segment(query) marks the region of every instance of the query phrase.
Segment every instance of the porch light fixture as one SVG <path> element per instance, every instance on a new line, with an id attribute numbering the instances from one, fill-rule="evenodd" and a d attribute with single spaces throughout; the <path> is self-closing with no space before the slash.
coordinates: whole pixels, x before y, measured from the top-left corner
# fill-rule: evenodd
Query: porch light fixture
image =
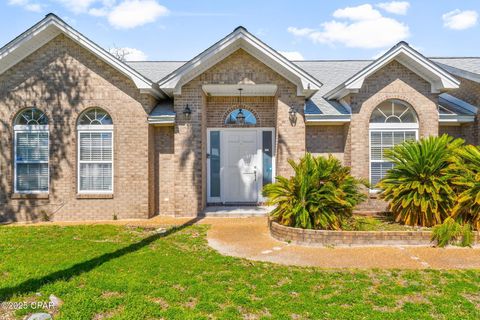
<path id="1" fill-rule="evenodd" d="M 242 100 L 241 102 L 242 94 L 242 88 L 239 88 L 239 111 L 237 115 L 236 116 L 236 123 L 240 125 L 244 125 L 245 123 L 245 116 L 242 110 Z"/>
<path id="2" fill-rule="evenodd" d="M 192 111 L 191 110 L 188 104 L 187 103 L 183 111 L 183 114 L 186 120 L 189 120 L 191 116 Z"/>
<path id="3" fill-rule="evenodd" d="M 288 112 L 289 114 L 289 119 L 292 126 L 294 126 L 296 125 L 297 117 L 296 111 L 294 107 L 292 106 L 291 105 Z"/>

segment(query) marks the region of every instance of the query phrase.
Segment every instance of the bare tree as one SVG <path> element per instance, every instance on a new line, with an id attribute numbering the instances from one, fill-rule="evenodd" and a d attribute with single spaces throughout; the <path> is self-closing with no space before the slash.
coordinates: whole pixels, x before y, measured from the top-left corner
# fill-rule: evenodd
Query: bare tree
<path id="1" fill-rule="evenodd" d="M 115 57 L 121 61 L 125 62 L 126 60 L 127 62 L 127 56 L 129 53 L 127 49 L 125 48 L 120 48 L 113 44 L 114 45 L 107 50 Z"/>

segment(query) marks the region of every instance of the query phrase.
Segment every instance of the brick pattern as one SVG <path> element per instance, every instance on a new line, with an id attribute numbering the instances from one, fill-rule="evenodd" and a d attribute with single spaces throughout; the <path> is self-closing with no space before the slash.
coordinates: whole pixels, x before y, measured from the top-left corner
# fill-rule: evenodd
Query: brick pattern
<path id="1" fill-rule="evenodd" d="M 242 97 L 242 104 L 246 110 L 251 111 L 255 116 L 258 123 L 252 127 L 275 127 L 276 114 L 275 105 L 275 97 Z M 238 97 L 207 97 L 207 114 L 206 125 L 208 128 L 231 127 L 235 125 L 225 125 L 225 120 L 229 114 L 237 108 L 238 101 Z"/>
<path id="2" fill-rule="evenodd" d="M 174 147 L 173 141 L 174 143 L 174 127 L 155 127 L 154 131 L 155 148 L 154 146 L 155 154 L 154 160 L 155 164 L 155 182 L 154 186 L 155 190 L 155 212 L 160 215 L 175 215 L 175 177 L 174 172 L 175 168 Z"/>
<path id="3" fill-rule="evenodd" d="M 436 107 L 437 95 L 430 93 L 430 84 L 397 62 L 392 62 L 367 79 L 359 93 L 347 97 L 353 107 L 352 123 L 341 126 L 305 126 L 303 114 L 304 98 L 297 96 L 296 86 L 242 49 L 238 50 L 182 87 L 182 94 L 174 96 L 174 108 L 178 116 L 175 127 L 154 127 L 147 124 L 147 116 L 156 103 L 153 97 L 141 93 L 129 79 L 66 37 L 60 35 L 0 76 L 0 196 L 0 220 L 36 220 L 45 215 L 55 220 L 110 219 L 115 215 L 119 218 L 146 218 L 155 214 L 185 216 L 197 216 L 206 205 L 206 128 L 225 126 L 223 121 L 237 101 L 237 97 L 207 97 L 202 90 L 202 84 L 270 83 L 278 86 L 276 97 L 244 97 L 243 101 L 257 117 L 257 126 L 276 128 L 276 166 L 278 175 L 288 176 L 293 173 L 286 159 L 299 159 L 307 150 L 318 155 L 333 154 L 352 167 L 354 176 L 369 178 L 368 124 L 372 110 L 386 99 L 401 99 L 411 104 L 418 114 L 420 122 L 420 136 L 434 135 L 444 132 L 463 137 L 470 143 L 478 144 L 478 123 L 456 127 L 439 127 Z M 49 195 L 19 196 L 12 193 L 13 118 L 22 108 L 36 106 L 45 112 L 50 120 L 50 159 L 51 181 Z M 76 122 L 80 113 L 90 107 L 101 107 L 110 113 L 114 122 L 114 196 L 77 196 L 77 157 Z M 480 85 L 462 78 L 461 88 L 451 93 L 475 105 L 480 105 Z M 383 208 L 386 204 L 371 197 L 363 210 Z M 185 120 L 182 113 L 187 102 L 192 110 L 191 120 Z M 296 123 L 291 124 L 289 112 L 292 105 L 297 113 Z"/>
<path id="4" fill-rule="evenodd" d="M 343 162 L 344 160 L 344 154 L 346 146 L 346 134 L 345 126 L 341 125 L 337 126 L 335 125 L 328 125 L 324 126 L 306 126 L 306 150 L 316 156 L 322 156 L 327 157 L 330 153 Z"/>
<path id="5" fill-rule="evenodd" d="M 311 246 L 380 246 L 403 245 L 419 245 L 428 246 L 432 245 L 431 238 L 432 235 L 430 231 L 341 231 L 319 230 L 312 230 L 288 227 L 281 225 L 273 221 L 269 221 L 270 233 L 275 239 L 286 242 L 291 242 L 295 244 Z M 480 234 L 476 231 L 474 243 L 476 244 L 480 243 Z"/>
<path id="6" fill-rule="evenodd" d="M 365 80 L 364 84 L 358 93 L 350 96 L 350 102 L 352 106 L 352 119 L 350 124 L 349 133 L 351 142 L 350 147 L 350 151 L 352 174 L 358 177 L 369 179 L 369 122 L 371 114 L 376 107 L 385 100 L 392 99 L 397 99 L 402 100 L 410 104 L 416 112 L 419 120 L 419 133 L 420 137 L 424 137 L 438 134 L 438 115 L 436 102 L 438 98 L 437 94 L 432 94 L 429 83 L 396 61 L 393 61 Z"/>
<path id="7" fill-rule="evenodd" d="M 277 84 L 278 88 L 277 95 L 273 97 L 245 97 L 245 103 L 251 104 L 250 110 L 257 114 L 261 126 L 275 126 L 277 136 L 277 174 L 286 175 L 292 174 L 287 162 L 288 158 L 299 159 L 305 152 L 305 126 L 302 114 L 303 110 L 304 100 L 296 95 L 296 86 L 285 79 L 243 50 L 239 49 L 205 72 L 183 86 L 181 95 L 174 96 L 174 109 L 180 116 L 187 102 L 192 110 L 191 119 L 187 121 L 181 116 L 177 117 L 174 138 L 175 176 L 175 216 L 196 216 L 202 211 L 206 204 L 206 128 L 223 126 L 223 122 L 231 107 L 225 104 L 236 101 L 237 97 L 206 97 L 202 90 L 202 84 L 237 84 L 241 82 Z M 288 113 L 290 106 L 294 106 L 298 114 L 296 126 L 291 126 Z"/>
<path id="8" fill-rule="evenodd" d="M 147 115 L 155 104 L 155 100 L 147 95 L 140 94 L 133 82 L 63 35 L 60 35 L 0 76 L 0 144 L 0 220 L 35 220 L 47 216 L 55 220 L 112 219 L 115 214 L 119 218 L 147 218 L 153 209 L 149 200 L 149 167 L 148 163 L 149 131 L 147 120 Z M 38 199 L 31 197 L 16 199 L 12 198 L 13 174 L 13 119 L 21 109 L 34 106 L 42 110 L 49 116 L 50 139 L 50 191 L 48 199 Z M 114 124 L 114 197 L 77 197 L 77 155 L 76 122 L 80 113 L 89 107 L 101 107 L 111 114 Z"/>
<path id="9" fill-rule="evenodd" d="M 455 77 L 461 81 L 460 88 L 448 93 L 471 104 L 478 107 L 480 106 L 480 84 L 464 78 L 458 77 Z M 465 124 L 461 126 L 461 130 L 456 132 L 458 136 L 466 140 L 466 142 L 471 144 L 478 145 L 480 144 L 480 114 L 477 113 L 476 119 L 475 123 L 471 124 Z"/>

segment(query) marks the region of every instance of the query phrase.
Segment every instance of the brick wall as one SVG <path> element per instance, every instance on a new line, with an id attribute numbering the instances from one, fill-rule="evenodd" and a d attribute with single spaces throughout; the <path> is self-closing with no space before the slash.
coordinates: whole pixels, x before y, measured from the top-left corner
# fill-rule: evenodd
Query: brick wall
<path id="1" fill-rule="evenodd" d="M 475 106 L 480 107 L 480 84 L 467 79 L 456 76 L 456 78 L 460 80 L 461 84 L 459 89 L 454 90 L 448 93 Z M 468 143 L 476 145 L 480 144 L 480 137 L 479 133 L 480 123 L 480 114 L 477 113 L 476 120 L 474 124 L 461 125 L 461 135 L 466 141 Z"/>
<path id="2" fill-rule="evenodd" d="M 242 103 L 246 109 L 252 112 L 256 116 L 257 124 L 253 127 L 276 127 L 276 118 L 275 97 L 242 97 Z M 232 125 L 226 125 L 225 120 L 232 110 L 237 109 L 236 105 L 238 104 L 238 97 L 207 97 L 207 113 L 206 126 L 209 128 L 228 127 L 232 127 Z"/>
<path id="3" fill-rule="evenodd" d="M 187 102 L 192 110 L 191 119 L 187 121 L 181 116 L 177 117 L 174 139 L 175 161 L 175 216 L 195 216 L 204 209 L 206 198 L 206 128 L 222 126 L 226 116 L 232 108 L 231 103 L 236 103 L 238 96 L 226 97 L 206 97 L 202 90 L 202 84 L 237 84 L 241 82 L 277 84 L 278 88 L 277 95 L 273 97 L 245 97 L 244 101 L 257 116 L 261 126 L 275 127 L 277 136 L 277 174 L 286 175 L 291 174 L 291 170 L 287 163 L 288 158 L 299 159 L 305 152 L 305 126 L 302 114 L 303 110 L 304 99 L 296 96 L 296 86 L 285 79 L 240 48 L 235 52 L 208 70 L 183 86 L 181 94 L 174 97 L 174 109 L 180 116 Z M 288 110 L 293 105 L 298 113 L 297 122 L 295 126 L 290 125 Z"/>
<path id="4" fill-rule="evenodd" d="M 346 144 L 346 132 L 345 125 L 327 125 L 323 126 L 306 126 L 306 147 L 307 151 L 317 156 L 323 156 L 327 157 L 329 154 L 333 155 L 343 162 L 344 162 L 344 155 Z"/>
<path id="5" fill-rule="evenodd" d="M 170 126 L 161 127 L 154 127 L 154 147 L 155 153 L 154 157 L 155 169 L 155 182 L 154 186 L 155 190 L 155 212 L 161 215 L 175 215 L 175 177 L 174 172 L 175 168 L 174 147 L 174 128 Z"/>
<path id="6" fill-rule="evenodd" d="M 392 99 L 397 99 L 402 100 L 410 104 L 416 112 L 418 116 L 420 129 L 419 132 L 420 137 L 424 137 L 438 134 L 438 128 L 437 95 L 431 93 L 430 84 L 419 76 L 408 69 L 396 61 L 392 62 L 365 80 L 365 81 L 359 93 L 350 95 L 350 100 L 352 107 L 352 118 L 349 129 L 350 141 L 350 148 L 352 175 L 369 179 L 369 122 L 371 114 L 376 107 L 385 100 Z"/>
<path id="7" fill-rule="evenodd" d="M 273 221 L 269 221 L 270 233 L 275 239 L 296 244 L 311 246 L 368 246 L 415 245 L 432 246 L 431 237 L 432 235 L 430 231 L 342 231 L 320 230 L 314 230 L 294 228 L 281 225 Z M 480 233 L 475 231 L 474 240 L 474 244 L 480 244 Z"/>
<path id="8" fill-rule="evenodd" d="M 60 35 L 13 67 L 0 76 L 0 142 L 0 220 L 36 220 L 42 211 L 56 220 L 113 219 L 114 213 L 119 218 L 146 218 L 154 209 L 149 199 L 149 132 L 147 116 L 156 101 L 150 96 L 140 94 L 133 82 L 63 35 Z M 50 191 L 48 199 L 35 199 L 31 197 L 12 200 L 12 186 L 13 166 L 12 162 L 13 142 L 13 119 L 21 109 L 33 106 L 43 110 L 49 118 L 50 138 Z M 114 124 L 114 198 L 96 197 L 77 198 L 77 170 L 76 123 L 79 113 L 91 107 L 101 107 L 111 114 Z"/>

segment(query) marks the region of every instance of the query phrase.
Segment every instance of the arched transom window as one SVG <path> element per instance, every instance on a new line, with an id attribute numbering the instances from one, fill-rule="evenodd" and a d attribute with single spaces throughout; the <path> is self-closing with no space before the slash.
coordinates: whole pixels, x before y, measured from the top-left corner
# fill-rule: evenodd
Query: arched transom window
<path id="1" fill-rule="evenodd" d="M 383 179 L 388 171 L 393 168 L 393 164 L 386 159 L 385 155 L 385 151 L 393 147 L 394 145 L 402 143 L 407 140 L 414 140 L 418 139 L 418 123 L 417 116 L 414 110 L 410 105 L 403 101 L 397 100 L 387 100 L 379 105 L 372 113 L 369 126 L 370 130 L 370 181 L 372 188 L 382 179 Z"/>
<path id="2" fill-rule="evenodd" d="M 85 111 L 80 115 L 77 126 L 78 136 L 78 193 L 113 193 L 113 123 L 109 114 L 101 108 L 92 108 Z"/>
<path id="3" fill-rule="evenodd" d="M 225 120 L 225 124 L 230 125 L 254 125 L 258 122 L 257 121 L 255 116 L 251 111 L 244 109 L 239 108 L 234 110 L 229 114 Z"/>
<path id="4" fill-rule="evenodd" d="M 370 123 L 417 123 L 417 118 L 415 112 L 411 106 L 402 101 L 396 100 L 388 100 L 379 105 L 373 112 L 370 119 Z"/>
<path id="5" fill-rule="evenodd" d="M 48 119 L 44 112 L 36 108 L 27 108 L 20 112 L 14 120 L 14 189 L 16 193 L 47 193 L 49 190 L 49 136 Z"/>

